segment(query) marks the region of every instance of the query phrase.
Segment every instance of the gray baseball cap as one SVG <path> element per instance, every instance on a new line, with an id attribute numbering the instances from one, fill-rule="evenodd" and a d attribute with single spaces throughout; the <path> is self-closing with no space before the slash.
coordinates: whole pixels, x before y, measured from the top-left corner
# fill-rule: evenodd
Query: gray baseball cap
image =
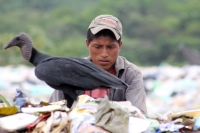
<path id="1" fill-rule="evenodd" d="M 90 29 L 93 34 L 95 34 L 104 29 L 108 29 L 112 31 L 114 34 L 117 40 L 119 40 L 122 36 L 122 25 L 118 18 L 115 17 L 111 15 L 105 14 L 106 15 L 101 15 L 96 17 L 91 23 L 92 24 L 90 24 L 88 29 Z"/>

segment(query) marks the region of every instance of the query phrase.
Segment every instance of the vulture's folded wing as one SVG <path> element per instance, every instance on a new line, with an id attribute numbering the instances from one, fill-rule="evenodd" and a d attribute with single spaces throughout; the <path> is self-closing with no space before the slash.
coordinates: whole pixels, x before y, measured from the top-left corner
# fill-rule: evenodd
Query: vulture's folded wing
<path id="1" fill-rule="evenodd" d="M 47 60 L 39 64 L 35 69 L 35 73 L 36 75 L 39 79 L 51 84 L 56 85 L 66 84 L 78 87 L 81 87 L 81 89 L 94 89 L 98 87 L 102 87 L 118 89 L 123 89 L 127 88 L 127 84 L 126 84 L 121 80 L 115 76 L 98 67 L 89 61 L 85 59 L 75 58 L 70 58 L 54 57 L 52 58 Z"/>

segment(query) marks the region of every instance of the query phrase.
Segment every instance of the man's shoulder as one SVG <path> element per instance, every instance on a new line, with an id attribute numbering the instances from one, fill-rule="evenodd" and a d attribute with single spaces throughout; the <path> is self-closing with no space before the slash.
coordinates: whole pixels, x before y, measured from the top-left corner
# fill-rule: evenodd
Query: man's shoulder
<path id="1" fill-rule="evenodd" d="M 117 65 L 121 65 L 122 66 L 123 64 L 124 69 L 130 68 L 134 69 L 138 69 L 138 67 L 133 63 L 129 61 L 124 57 L 123 56 L 119 56 L 117 60 Z"/>
<path id="2" fill-rule="evenodd" d="M 137 66 L 129 61 L 124 57 L 123 56 L 119 56 L 117 60 L 118 63 L 116 64 L 118 65 L 117 68 L 119 70 L 123 69 L 123 73 L 122 78 L 128 82 L 132 82 L 130 81 L 135 77 L 137 76 L 135 75 L 140 75 L 141 73 L 141 72 L 138 67 L 139 66 Z M 122 69 L 119 69 L 120 68 Z"/>

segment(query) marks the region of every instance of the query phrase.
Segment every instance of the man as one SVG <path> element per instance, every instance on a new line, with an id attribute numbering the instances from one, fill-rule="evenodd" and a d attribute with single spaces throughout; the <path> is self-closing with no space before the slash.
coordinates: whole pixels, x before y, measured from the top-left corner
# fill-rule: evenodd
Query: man
<path id="1" fill-rule="evenodd" d="M 87 33 L 86 45 L 88 49 L 90 55 L 88 59 L 89 60 L 99 67 L 115 75 L 130 86 L 125 90 L 121 89 L 116 90 L 102 89 L 96 89 L 92 91 L 77 91 L 77 95 L 85 94 L 89 95 L 95 98 L 103 97 L 108 94 L 110 100 L 115 101 L 130 101 L 134 107 L 135 106 L 141 110 L 143 114 L 147 114 L 146 105 L 146 96 L 143 83 L 143 78 L 141 73 L 137 67 L 133 64 L 128 61 L 123 57 L 119 55 L 122 45 L 122 40 L 121 42 L 122 34 L 122 26 L 120 21 L 115 17 L 111 15 L 100 15 L 93 20 L 89 26 Z M 64 95 L 61 91 L 55 90 L 50 99 L 50 102 L 64 99 Z"/>

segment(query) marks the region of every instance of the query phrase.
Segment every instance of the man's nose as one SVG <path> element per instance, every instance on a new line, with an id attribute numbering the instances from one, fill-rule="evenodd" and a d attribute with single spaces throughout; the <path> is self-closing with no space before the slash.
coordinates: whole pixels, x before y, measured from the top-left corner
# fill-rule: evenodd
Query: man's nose
<path id="1" fill-rule="evenodd" d="M 102 51 L 101 56 L 105 58 L 106 57 L 108 57 L 108 52 L 106 48 L 102 49 Z"/>

